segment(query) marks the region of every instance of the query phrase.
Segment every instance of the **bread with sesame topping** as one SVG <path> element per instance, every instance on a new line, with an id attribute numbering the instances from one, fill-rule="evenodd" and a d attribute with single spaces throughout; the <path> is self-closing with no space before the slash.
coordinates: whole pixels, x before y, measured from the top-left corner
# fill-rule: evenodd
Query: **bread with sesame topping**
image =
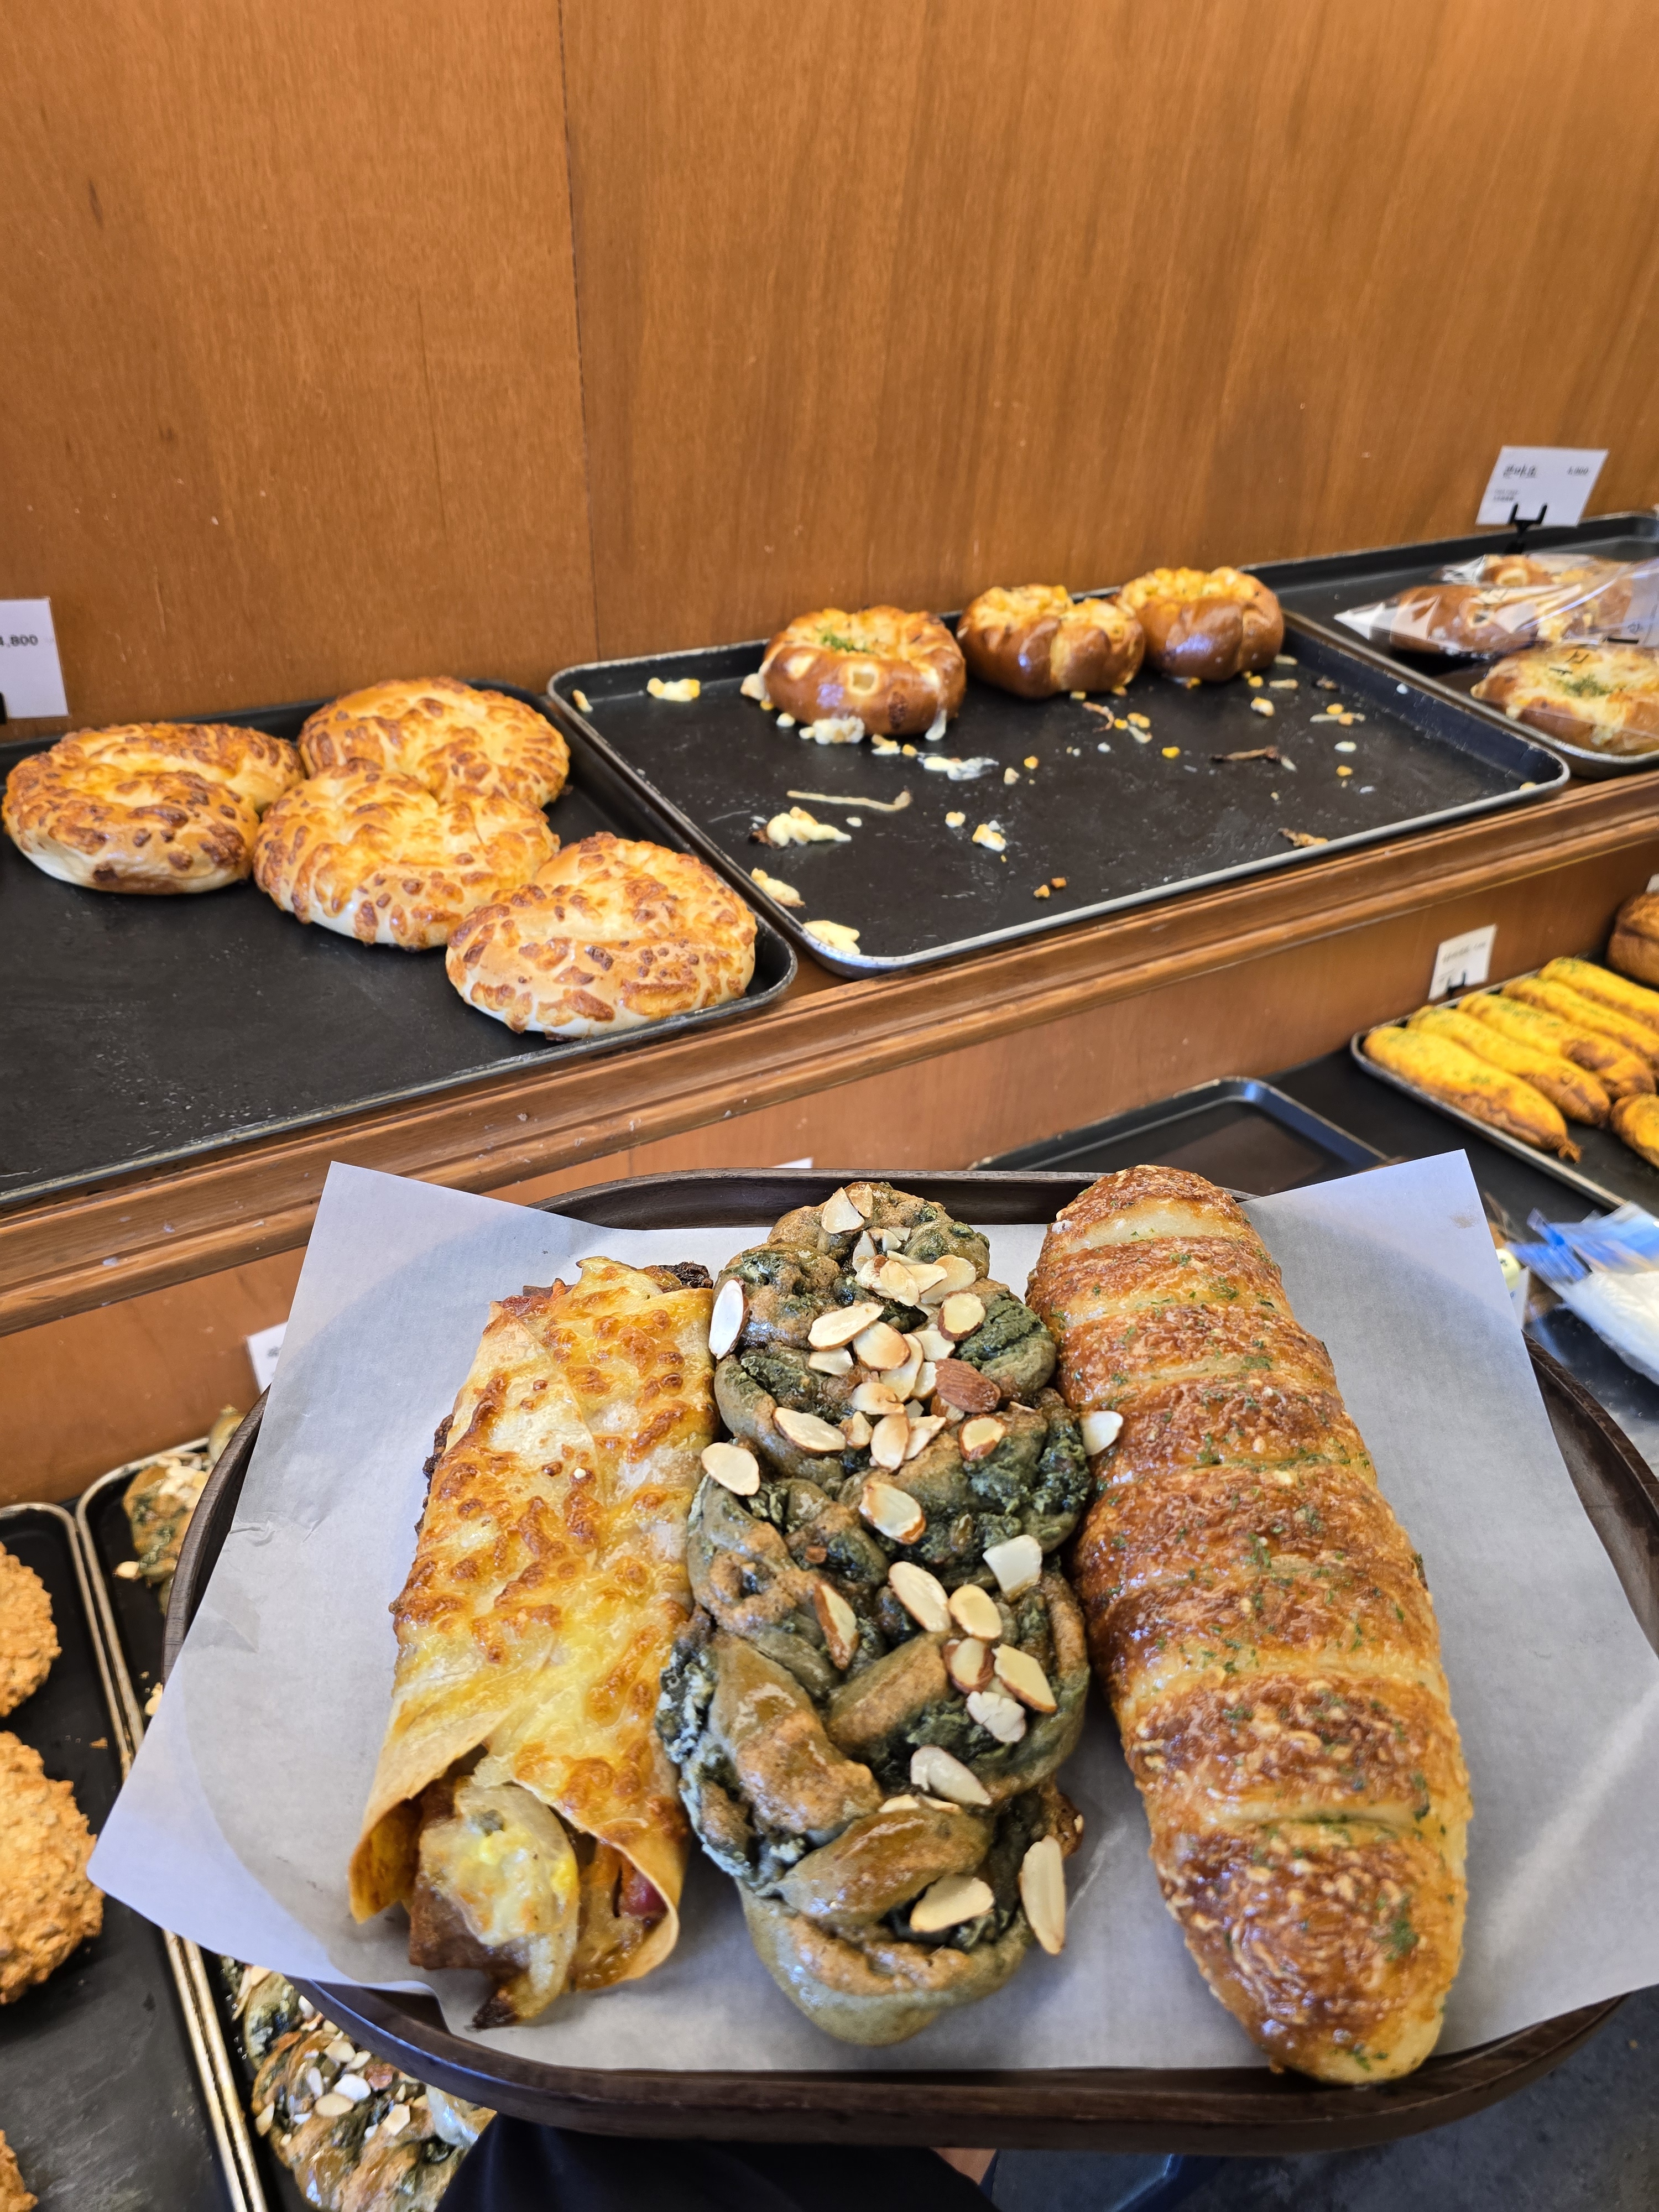
<path id="1" fill-rule="evenodd" d="M 1212 1991 L 1276 2063 L 1333 2082 L 1379 2081 L 1410 2072 L 1432 2051 L 1462 1950 L 1469 1791 L 1422 1565 L 1382 1494 L 1323 1346 L 1297 1322 L 1273 1258 L 1237 1204 L 1202 1176 L 1146 1166 L 1107 1176 L 1063 1210 L 1049 1231 L 1028 1298 L 1057 1339 L 1062 1395 L 1081 1420 L 1100 1490 L 1077 1541 L 1073 1565 L 1096 1673 L 1111 1703 L 1152 1827 L 1152 1854 L 1165 1899 Z"/>

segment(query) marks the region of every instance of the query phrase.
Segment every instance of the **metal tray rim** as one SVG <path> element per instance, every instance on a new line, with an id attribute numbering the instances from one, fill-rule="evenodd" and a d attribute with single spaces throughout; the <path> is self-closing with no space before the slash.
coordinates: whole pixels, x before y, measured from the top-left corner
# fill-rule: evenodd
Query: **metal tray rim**
<path id="1" fill-rule="evenodd" d="M 1126 1138 L 1178 1121 L 1208 1106 L 1237 1098 L 1257 1106 L 1264 1095 L 1274 1103 L 1262 1111 L 1282 1125 L 1308 1133 L 1311 1124 L 1322 1142 L 1327 1136 L 1337 1141 L 1328 1147 L 1339 1158 L 1346 1147 L 1367 1157 L 1347 1163 L 1358 1171 L 1387 1163 L 1387 1155 L 1282 1091 L 1266 1078 L 1223 1075 L 1157 1101 L 1061 1133 L 1046 1142 L 1052 1145 L 1070 1139 L 1097 1140 L 1109 1134 Z M 974 1167 L 988 1167 L 994 1161 L 1004 1173 L 1024 1172 L 1017 1164 L 1019 1152 L 1036 1149 L 1024 1146 L 1012 1155 L 988 1155 Z"/>

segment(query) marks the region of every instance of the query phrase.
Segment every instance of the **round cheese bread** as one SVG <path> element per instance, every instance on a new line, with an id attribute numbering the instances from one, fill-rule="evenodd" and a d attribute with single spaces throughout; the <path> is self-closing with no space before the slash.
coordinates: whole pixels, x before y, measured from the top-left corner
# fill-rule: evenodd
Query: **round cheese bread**
<path id="1" fill-rule="evenodd" d="M 937 617 L 883 605 L 853 612 L 831 608 L 798 617 L 770 641 L 759 672 L 770 702 L 805 723 L 853 716 L 867 732 L 898 737 L 921 734 L 960 711 L 967 676 L 962 650 Z"/>
<path id="2" fill-rule="evenodd" d="M 1284 619 L 1275 595 L 1256 578 L 1229 567 L 1206 572 L 1184 568 L 1154 569 L 1127 583 L 1118 594 L 1119 603 L 1137 617 L 1146 635 L 1147 657 L 1163 673 L 1218 683 L 1268 665 L 1284 644 Z"/>
<path id="3" fill-rule="evenodd" d="M 532 882 L 474 915 L 454 933 L 446 958 L 448 977 L 468 1004 L 520 1032 L 529 1030 L 566 1037 L 610 1035 L 741 997 L 754 971 L 755 920 L 750 908 L 708 866 L 692 855 L 599 833 L 567 848 L 540 868 Z"/>
<path id="4" fill-rule="evenodd" d="M 1134 615 L 1115 600 L 1091 599 L 1074 602 L 1064 586 L 1032 585 L 1017 587 L 992 587 L 974 599 L 958 622 L 957 635 L 969 668 L 975 677 L 1019 696 L 1039 698 L 1066 691 L 1113 690 L 1128 683 L 1139 668 L 1145 648 L 1145 635 Z"/>
<path id="5" fill-rule="evenodd" d="M 359 760 L 306 780 L 271 810 L 258 832 L 254 860 L 255 881 L 276 903 L 295 916 L 364 942 L 419 950 L 443 945 L 468 915 L 526 883 L 559 846 L 539 809 L 503 796 L 438 797 L 414 776 Z"/>
<path id="6" fill-rule="evenodd" d="M 17 763 L 7 781 L 1 819 L 18 848 L 42 871 L 61 881 L 99 890 L 155 895 L 210 891 L 249 875 L 260 812 L 301 779 L 300 762 L 292 744 L 255 730 L 213 724 L 147 724 L 77 732 Z"/>
<path id="7" fill-rule="evenodd" d="M 507 695 L 439 678 L 385 682 L 343 696 L 310 716 L 301 732 L 300 747 L 307 773 L 313 775 L 360 759 L 413 775 L 440 797 L 508 797 L 538 807 L 549 804 L 561 793 L 568 775 L 568 749 L 559 730 L 534 708 Z"/>

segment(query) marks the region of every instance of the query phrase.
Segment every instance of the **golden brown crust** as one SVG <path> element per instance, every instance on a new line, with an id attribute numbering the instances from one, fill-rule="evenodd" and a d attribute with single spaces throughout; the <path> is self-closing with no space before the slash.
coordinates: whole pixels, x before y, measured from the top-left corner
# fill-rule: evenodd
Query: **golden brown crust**
<path id="1" fill-rule="evenodd" d="M 418 950 L 444 944 L 469 914 L 520 886 L 557 851 L 558 842 L 538 809 L 505 797 L 439 799 L 415 779 L 367 762 L 355 762 L 307 779 L 271 809 L 258 833 L 253 861 L 256 883 L 286 912 L 360 941 Z"/>
<path id="2" fill-rule="evenodd" d="M 1370 1031 L 1362 1043 L 1364 1054 L 1421 1091 L 1524 1142 L 1572 1162 L 1580 1157 L 1580 1149 L 1570 1137 L 1560 1109 L 1530 1083 L 1443 1036 L 1390 1025 Z"/>
<path id="3" fill-rule="evenodd" d="M 602 833 L 568 848 L 544 864 L 530 884 L 470 916 L 452 939 L 446 963 L 449 979 L 468 1004 L 520 1031 L 529 1029 L 560 1036 L 611 1035 L 742 996 L 754 972 L 755 918 L 748 906 L 696 857 Z"/>
<path id="4" fill-rule="evenodd" d="M 1507 654 L 1473 689 L 1472 696 L 1500 708 L 1505 715 L 1562 743 L 1620 757 L 1645 754 L 1659 749 L 1659 652 L 1634 645 L 1582 644 L 1575 646 L 1540 646 Z"/>
<path id="5" fill-rule="evenodd" d="M 1606 1126 L 1611 1103 L 1607 1091 L 1594 1075 L 1550 1048 L 1510 1037 L 1490 1024 L 1449 1006 L 1429 1006 L 1410 1017 L 1409 1028 L 1442 1036 L 1529 1084 L 1552 1103 L 1564 1116 L 1593 1126 Z"/>
<path id="6" fill-rule="evenodd" d="M 289 741 L 229 725 L 152 724 L 77 732 L 18 763 L 8 778 L 0 819 L 21 853 L 50 876 L 82 887 L 154 896 L 207 891 L 241 879 L 250 872 L 260 813 L 301 778 L 298 755 Z"/>
<path id="7" fill-rule="evenodd" d="M 1581 1030 L 1606 1037 L 1651 1067 L 1659 1067 L 1659 1030 L 1636 1015 L 1587 996 L 1571 986 L 1538 975 L 1516 977 L 1501 987 L 1501 996 L 1553 1013 Z"/>
<path id="8" fill-rule="evenodd" d="M 1482 991 L 1461 1000 L 1459 1011 L 1522 1042 L 1545 1047 L 1592 1073 L 1612 1097 L 1655 1091 L 1655 1075 L 1648 1062 L 1607 1036 L 1578 1027 L 1545 1009 L 1492 993 Z"/>
<path id="9" fill-rule="evenodd" d="M 1115 690 L 1129 683 L 1139 668 L 1145 649 L 1145 636 L 1134 616 L 1115 600 L 1094 599 L 1075 601 L 1063 586 L 992 587 L 975 597 L 958 621 L 957 637 L 969 670 L 976 678 L 1024 697 L 1045 697 L 1064 691 Z"/>
<path id="10" fill-rule="evenodd" d="M 312 714 L 301 732 L 299 745 L 307 774 L 314 775 L 361 759 L 411 775 L 440 798 L 511 798 L 538 808 L 557 799 L 568 776 L 568 748 L 553 723 L 523 701 L 447 678 L 386 681 L 344 696 Z"/>
<path id="11" fill-rule="evenodd" d="M 1616 1100 L 1612 1109 L 1612 1124 L 1616 1134 L 1642 1158 L 1659 1166 L 1659 1097 L 1638 1094 Z"/>
<path id="12" fill-rule="evenodd" d="M 1629 898 L 1619 910 L 1609 940 L 1607 957 L 1611 966 L 1645 984 L 1659 985 L 1659 895 L 1641 892 Z"/>
<path id="13" fill-rule="evenodd" d="M 1183 568 L 1158 568 L 1132 580 L 1119 591 L 1118 601 L 1138 618 L 1145 633 L 1146 655 L 1155 667 L 1170 675 L 1218 683 L 1269 665 L 1284 643 L 1284 618 L 1275 595 L 1256 578 L 1229 567 L 1207 571 Z"/>
<path id="14" fill-rule="evenodd" d="M 10 1733 L 0 1731 L 0 2004 L 9 2003 L 53 1972 L 84 1941 L 98 1933 L 102 1924 L 102 1895 L 85 1877 L 94 1839 L 68 1782 L 46 1778 L 40 1754 Z"/>
<path id="15" fill-rule="evenodd" d="M 0 2130 L 0 2212 L 33 2212 L 39 2200 L 25 2186 L 15 2157 L 3 2133 Z"/>
<path id="16" fill-rule="evenodd" d="M 60 1650 L 50 1598 L 43 1583 L 33 1571 L 0 1546 L 0 1717 L 10 1713 L 42 1684 Z"/>
<path id="17" fill-rule="evenodd" d="M 831 608 L 798 617 L 770 641 L 762 664 L 761 677 L 770 702 L 804 723 L 851 715 L 869 732 L 902 737 L 925 733 L 941 713 L 952 718 L 960 709 L 967 677 L 962 652 L 945 625 L 933 614 L 882 605 L 854 612 Z"/>
<path id="18" fill-rule="evenodd" d="M 1237 1204 L 1196 1176 L 1160 1167 L 1109 1176 L 1067 1208 L 1047 1243 L 1029 1297 L 1060 1340 L 1064 1395 L 1079 1413 L 1117 1412 L 1122 1428 L 1095 1461 L 1103 1481 L 1072 1561 L 1096 1670 L 1111 1700 L 1146 1811 L 1163 1893 L 1212 1989 L 1263 2048 L 1285 2063 L 1333 2081 L 1390 2078 L 1416 2066 L 1432 2047 L 1461 1946 L 1467 1780 L 1447 1698 L 1432 1607 L 1408 1540 L 1384 1500 L 1320 1346 L 1294 1322 L 1273 1263 Z"/>

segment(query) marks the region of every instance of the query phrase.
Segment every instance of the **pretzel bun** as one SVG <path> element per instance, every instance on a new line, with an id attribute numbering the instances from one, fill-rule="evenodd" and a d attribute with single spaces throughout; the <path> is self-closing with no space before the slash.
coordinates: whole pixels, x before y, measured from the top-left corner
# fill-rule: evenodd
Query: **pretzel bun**
<path id="1" fill-rule="evenodd" d="M 961 649 L 945 625 L 932 615 L 879 605 L 854 613 L 830 608 L 798 617 L 770 641 L 760 672 L 768 698 L 801 723 L 851 715 L 861 721 L 867 732 L 901 737 L 926 732 L 942 710 L 948 719 L 960 711 L 967 677 Z"/>
<path id="2" fill-rule="evenodd" d="M 1257 579 L 1231 568 L 1206 572 L 1189 568 L 1158 568 L 1133 580 L 1120 590 L 1118 601 L 1138 617 L 1146 634 L 1147 656 L 1158 670 L 1174 676 L 1221 682 L 1269 665 L 1284 643 L 1284 619 L 1276 597 Z"/>
<path id="3" fill-rule="evenodd" d="M 470 916 L 452 939 L 445 963 L 449 979 L 468 1004 L 520 1033 L 528 1029 L 563 1037 L 616 1034 L 742 996 L 754 971 L 755 918 L 743 901 L 700 859 L 658 846 L 599 833 L 566 848 L 539 868 L 532 882 Z"/>
<path id="4" fill-rule="evenodd" d="M 1627 899 L 1616 915 L 1606 954 L 1609 965 L 1628 976 L 1651 986 L 1659 987 L 1659 894 L 1638 893 Z"/>
<path id="5" fill-rule="evenodd" d="M 260 828 L 254 852 L 254 880 L 278 905 L 295 916 L 362 941 L 417 951 L 444 944 L 468 914 L 525 884 L 559 846 L 539 809 L 514 799 L 492 795 L 440 798 L 414 777 L 366 761 L 353 761 L 305 781 L 273 807 Z"/>
<path id="6" fill-rule="evenodd" d="M 539 807 L 557 798 L 568 777 L 568 749 L 562 736 L 549 720 L 523 701 L 447 678 L 387 681 L 345 696 L 314 713 L 303 726 L 299 742 L 307 772 L 313 775 L 360 759 L 413 775 L 440 798 L 506 797 Z"/>
<path id="7" fill-rule="evenodd" d="M 1024 697 L 1045 697 L 1064 691 L 1113 690 L 1127 684 L 1139 669 L 1145 648 L 1145 635 L 1136 617 L 1115 600 L 1091 599 L 1075 602 L 1062 586 L 1030 585 L 1015 587 L 991 587 L 972 600 L 958 622 L 957 637 L 969 668 L 976 678 Z"/>
<path id="8" fill-rule="evenodd" d="M 18 763 L 8 780 L 0 819 L 20 850 L 46 873 L 67 883 L 98 890 L 161 895 L 208 891 L 241 879 L 250 873 L 260 812 L 300 779 L 300 762 L 291 743 L 254 730 L 224 725 L 146 724 L 77 732 Z"/>

